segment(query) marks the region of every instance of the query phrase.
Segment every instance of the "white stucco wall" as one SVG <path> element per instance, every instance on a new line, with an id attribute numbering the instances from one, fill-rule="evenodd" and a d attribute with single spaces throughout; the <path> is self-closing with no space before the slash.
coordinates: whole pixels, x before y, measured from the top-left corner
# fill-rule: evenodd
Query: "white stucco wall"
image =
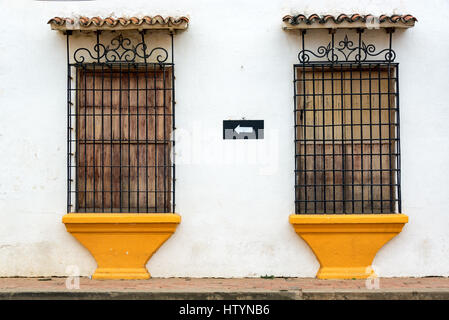
<path id="1" fill-rule="evenodd" d="M 263 275 L 313 277 L 319 265 L 310 249 L 294 232 L 287 219 L 294 210 L 294 153 L 292 64 L 296 62 L 300 37 L 281 29 L 284 14 L 305 13 L 414 14 L 419 20 L 415 28 L 394 34 L 394 47 L 400 67 L 402 177 L 403 212 L 411 219 L 400 234 L 380 250 L 374 261 L 374 269 L 382 276 L 406 276 L 449 275 L 449 147 L 449 30 L 446 25 L 449 2 L 445 0 L 393 0 L 361 1 L 349 0 L 331 1 L 319 0 L 249 1 L 227 0 L 214 1 L 184 0 L 107 0 L 83 2 L 12 1 L 0 0 L 0 276 L 64 276 L 68 265 L 78 265 L 83 276 L 92 274 L 96 265 L 89 253 L 66 231 L 61 219 L 66 211 L 66 67 L 65 38 L 45 23 L 54 16 L 88 15 L 187 15 L 191 20 L 189 29 L 176 37 L 176 120 L 179 133 L 176 193 L 177 209 L 183 220 L 176 232 L 150 260 L 148 267 L 154 277 L 257 277 Z M 231 141 L 222 139 L 222 119 L 265 119 L 265 140 Z M 385 34 L 379 32 L 370 35 L 378 44 L 385 40 Z M 328 34 L 323 31 L 315 36 L 324 40 Z"/>

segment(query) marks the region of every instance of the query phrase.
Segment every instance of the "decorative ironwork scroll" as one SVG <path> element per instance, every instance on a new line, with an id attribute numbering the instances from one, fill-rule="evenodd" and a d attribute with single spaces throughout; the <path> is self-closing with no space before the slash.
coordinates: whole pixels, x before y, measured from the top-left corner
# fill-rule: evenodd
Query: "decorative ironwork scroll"
<path id="1" fill-rule="evenodd" d="M 158 63 L 163 63 L 167 61 L 169 55 L 167 49 L 160 47 L 156 47 L 148 51 L 148 47 L 142 35 L 142 41 L 135 45 L 134 46 L 129 38 L 124 38 L 121 34 L 111 40 L 110 44 L 106 45 L 106 46 L 98 41 L 90 51 L 88 48 L 79 48 L 73 53 L 73 58 L 76 63 L 85 63 L 87 57 L 97 62 L 112 63 L 126 62 L 127 63 L 137 62 L 139 58 L 145 61 L 154 56 Z"/>
<path id="2" fill-rule="evenodd" d="M 301 63 L 307 63 L 311 61 L 312 56 L 319 59 L 327 59 L 327 61 L 336 63 L 343 61 L 348 62 L 352 61 L 357 62 L 361 62 L 366 61 L 373 57 L 377 57 L 384 58 L 380 60 L 387 62 L 392 62 L 396 59 L 396 54 L 390 47 L 376 52 L 376 47 L 372 44 L 367 44 L 363 41 L 359 41 L 359 45 L 355 45 L 353 41 L 349 40 L 346 34 L 343 40 L 339 41 L 337 46 L 333 45 L 334 41 L 330 41 L 327 46 L 319 46 L 315 52 L 304 48 L 298 53 L 298 58 Z"/>

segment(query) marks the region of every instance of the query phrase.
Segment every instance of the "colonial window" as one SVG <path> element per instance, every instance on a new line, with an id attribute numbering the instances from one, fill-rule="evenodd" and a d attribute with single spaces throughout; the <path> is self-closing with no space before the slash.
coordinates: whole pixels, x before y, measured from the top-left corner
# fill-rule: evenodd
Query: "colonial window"
<path id="1" fill-rule="evenodd" d="M 76 200 L 77 212 L 92 212 L 101 211 L 124 212 L 170 212 L 171 203 L 172 165 L 170 159 L 172 142 L 170 138 L 173 123 L 172 102 L 172 66 L 154 64 L 141 66 L 126 63 L 115 67 L 107 64 L 78 66 L 76 74 L 76 105 L 75 124 L 77 156 L 73 164 L 76 168 Z"/>
<path id="2" fill-rule="evenodd" d="M 395 27 L 411 27 L 414 22 L 413 17 L 409 16 L 394 18 L 382 17 L 377 22 L 387 33 L 389 46 L 378 51 L 374 44 L 367 44 L 363 39 L 363 32 L 370 17 L 355 16 L 351 17 L 343 15 L 336 19 L 331 16 L 321 18 L 315 15 L 308 18 L 302 15 L 294 17 L 288 16 L 284 18 L 288 28 L 301 30 L 302 47 L 298 57 L 300 63 L 294 64 L 295 112 L 295 178 L 296 214 L 359 213 L 390 213 L 401 212 L 400 139 L 399 94 L 398 85 L 399 81 L 398 64 L 395 60 L 396 55 L 392 48 L 392 38 Z M 324 26 L 329 26 L 329 42 L 315 49 L 306 47 L 306 30 Z M 338 30 L 335 28 L 351 28 L 355 30 L 348 34 L 347 30 Z"/>
<path id="3" fill-rule="evenodd" d="M 187 28 L 187 18 L 163 18 L 157 16 L 140 19 L 82 18 L 75 23 L 72 19 L 56 18 L 49 21 L 53 29 L 63 30 L 67 36 L 68 96 L 68 212 L 115 212 L 126 213 L 175 212 L 175 165 L 173 160 L 174 148 L 173 132 L 175 115 L 174 56 L 173 39 L 174 31 Z M 168 30 L 169 36 L 162 36 L 160 30 Z M 90 42 L 90 46 L 78 45 Z M 86 37 L 83 33 L 92 35 Z"/>
<path id="4" fill-rule="evenodd" d="M 306 213 L 370 213 L 395 212 L 399 199 L 399 151 L 398 128 L 399 124 L 396 87 L 397 83 L 397 64 L 367 64 L 332 65 L 318 64 L 296 67 L 297 99 L 296 119 L 297 155 L 297 173 L 298 211 Z"/>

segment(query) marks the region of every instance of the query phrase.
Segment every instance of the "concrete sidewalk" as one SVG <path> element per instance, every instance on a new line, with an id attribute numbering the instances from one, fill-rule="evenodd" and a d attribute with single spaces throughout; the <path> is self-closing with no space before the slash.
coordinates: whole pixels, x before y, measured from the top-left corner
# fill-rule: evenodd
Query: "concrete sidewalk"
<path id="1" fill-rule="evenodd" d="M 437 277 L 413 278 L 379 278 L 368 283 L 364 280 L 320 280 L 312 278 L 234 278 L 230 279 L 216 278 L 154 278 L 147 280 L 92 280 L 82 276 L 79 280 L 79 289 L 68 289 L 66 285 L 67 278 L 0 278 L 0 299 L 131 299 L 156 299 L 160 300 L 197 299 L 203 300 L 218 299 L 234 300 L 239 299 L 268 299 L 272 300 L 283 299 L 305 300 L 354 299 L 379 299 L 383 300 L 406 299 L 440 299 L 449 300 L 449 278 Z"/>

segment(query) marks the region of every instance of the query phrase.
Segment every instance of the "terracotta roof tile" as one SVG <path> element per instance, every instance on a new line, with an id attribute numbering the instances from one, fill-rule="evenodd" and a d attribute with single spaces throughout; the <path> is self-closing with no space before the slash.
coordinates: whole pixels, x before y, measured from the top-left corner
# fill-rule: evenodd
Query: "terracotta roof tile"
<path id="1" fill-rule="evenodd" d="M 303 14 L 293 15 L 287 15 L 283 17 L 283 20 L 286 25 L 286 29 L 298 29 L 316 27 L 316 28 L 323 27 L 334 27 L 332 28 L 345 27 L 347 28 L 352 27 L 368 27 L 369 24 L 373 22 L 378 22 L 380 28 L 389 27 L 405 28 L 414 26 L 414 23 L 418 21 L 417 18 L 410 14 L 402 15 L 381 15 L 377 17 L 370 14 L 365 15 L 357 14 L 357 13 L 349 15 L 343 13 L 337 16 L 328 14 L 324 15 L 312 14 L 308 16 Z"/>
<path id="2" fill-rule="evenodd" d="M 55 17 L 49 20 L 47 24 L 50 24 L 52 29 L 65 31 L 66 30 L 103 30 L 126 29 L 186 29 L 188 25 L 189 20 L 186 16 L 176 17 L 163 17 L 159 15 L 154 16 L 145 16 L 141 18 L 133 16 L 128 18 L 124 17 L 115 18 L 111 17 L 102 18 L 100 17 L 88 17 L 82 16 L 78 18 L 60 17 Z"/>

